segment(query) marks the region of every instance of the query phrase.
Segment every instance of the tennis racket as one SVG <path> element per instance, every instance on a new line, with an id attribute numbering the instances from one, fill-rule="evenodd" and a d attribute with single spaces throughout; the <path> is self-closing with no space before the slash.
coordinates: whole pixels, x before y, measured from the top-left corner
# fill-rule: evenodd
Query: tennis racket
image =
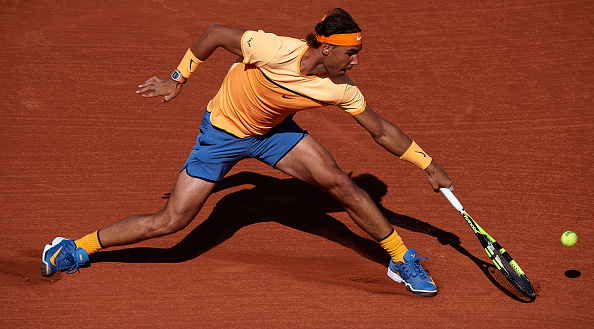
<path id="1" fill-rule="evenodd" d="M 445 196 L 455 209 L 459 211 L 475 233 L 481 244 L 496 267 L 515 288 L 527 297 L 534 298 L 536 294 L 534 289 L 526 275 L 505 249 L 473 220 L 473 219 L 464 209 L 462 205 L 454 195 L 450 189 L 444 188 L 440 188 L 441 192 Z"/>

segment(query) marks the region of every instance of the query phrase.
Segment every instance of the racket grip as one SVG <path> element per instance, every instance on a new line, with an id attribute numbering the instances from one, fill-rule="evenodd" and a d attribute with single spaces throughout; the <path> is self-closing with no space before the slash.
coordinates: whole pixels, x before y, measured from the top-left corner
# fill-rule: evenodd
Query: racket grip
<path id="1" fill-rule="evenodd" d="M 462 205 L 454 195 L 452 191 L 450 189 L 446 188 L 440 188 L 440 190 L 444 196 L 445 196 L 455 209 L 462 213 L 463 211 L 464 213 L 464 209 Z"/>

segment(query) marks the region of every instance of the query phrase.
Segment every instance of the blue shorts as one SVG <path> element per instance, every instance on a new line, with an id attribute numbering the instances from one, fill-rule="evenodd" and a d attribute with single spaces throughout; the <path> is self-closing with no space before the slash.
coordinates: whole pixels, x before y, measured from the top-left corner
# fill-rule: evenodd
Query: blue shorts
<path id="1" fill-rule="evenodd" d="M 239 138 L 211 125 L 209 112 L 205 110 L 196 144 L 193 148 L 186 162 L 181 170 L 185 169 L 190 176 L 203 179 L 212 182 L 218 182 L 225 176 L 236 163 L 245 158 L 255 158 L 273 167 L 308 134 L 303 130 L 292 120 L 293 115 L 289 116 L 282 122 L 263 135 L 251 136 L 243 138 Z"/>

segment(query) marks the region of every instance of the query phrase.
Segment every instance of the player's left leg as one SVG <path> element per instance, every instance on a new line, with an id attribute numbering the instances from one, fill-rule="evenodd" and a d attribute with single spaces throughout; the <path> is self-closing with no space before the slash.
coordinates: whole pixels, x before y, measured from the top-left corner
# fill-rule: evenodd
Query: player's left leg
<path id="1" fill-rule="evenodd" d="M 418 257 L 414 249 L 407 250 L 401 239 L 366 192 L 356 186 L 349 176 L 340 169 L 333 158 L 327 150 L 310 136 L 305 136 L 295 147 L 276 163 L 275 167 L 285 173 L 318 187 L 331 195 L 339 201 L 357 225 L 378 241 L 391 255 L 394 260 L 389 263 L 388 276 L 398 282 L 403 282 L 409 291 L 422 296 L 431 296 L 436 294 L 436 285 L 418 262 L 423 259 Z"/>
<path id="2" fill-rule="evenodd" d="M 76 240 L 59 237 L 54 239 L 51 244 L 46 245 L 42 255 L 41 267 L 43 276 L 51 276 L 57 272 L 65 270 L 69 273 L 73 273 L 89 261 L 89 255 L 101 249 L 116 246 L 126 245 L 173 233 L 185 228 L 194 218 L 198 213 L 217 183 L 207 181 L 203 179 L 191 177 L 184 168 L 180 173 L 169 198 L 161 210 L 155 214 L 135 215 L 119 221 L 107 227 Z"/>

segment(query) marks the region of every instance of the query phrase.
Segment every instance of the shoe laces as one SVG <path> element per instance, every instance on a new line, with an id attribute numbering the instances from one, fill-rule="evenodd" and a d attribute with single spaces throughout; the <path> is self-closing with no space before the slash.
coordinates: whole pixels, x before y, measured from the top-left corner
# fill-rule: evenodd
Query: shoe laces
<path id="1" fill-rule="evenodd" d="M 413 257 L 412 259 L 407 262 L 404 263 L 403 267 L 406 274 L 415 277 L 419 277 L 424 280 L 429 279 L 428 275 L 422 266 L 419 262 L 420 260 L 424 260 L 429 259 L 426 257 Z"/>
<path id="2" fill-rule="evenodd" d="M 68 243 L 56 258 L 56 263 L 59 270 L 67 269 L 66 274 L 72 274 L 77 271 L 80 272 L 79 265 L 74 256 L 75 247 Z"/>

